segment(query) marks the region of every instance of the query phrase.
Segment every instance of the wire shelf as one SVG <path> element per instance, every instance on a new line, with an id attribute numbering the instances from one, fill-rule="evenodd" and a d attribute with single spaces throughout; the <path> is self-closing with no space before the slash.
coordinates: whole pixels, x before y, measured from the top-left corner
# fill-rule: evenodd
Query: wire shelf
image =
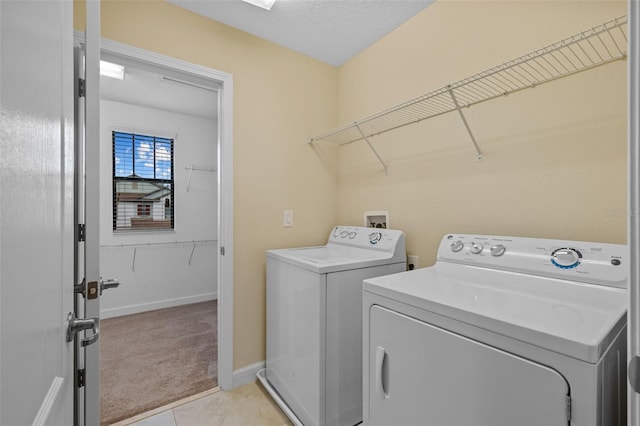
<path id="1" fill-rule="evenodd" d="M 457 110 L 460 114 L 474 143 L 480 160 L 482 155 L 460 108 L 468 107 L 525 89 L 530 88 L 600 66 L 612 62 L 626 58 L 627 41 L 626 26 L 628 20 L 626 16 L 622 16 L 540 49 L 534 51 L 460 81 L 402 103 L 393 107 L 350 123 L 307 140 L 308 143 L 321 140 L 342 145 L 364 140 L 370 145 L 368 138 L 392 130 Z M 386 169 L 386 165 L 377 157 Z"/>

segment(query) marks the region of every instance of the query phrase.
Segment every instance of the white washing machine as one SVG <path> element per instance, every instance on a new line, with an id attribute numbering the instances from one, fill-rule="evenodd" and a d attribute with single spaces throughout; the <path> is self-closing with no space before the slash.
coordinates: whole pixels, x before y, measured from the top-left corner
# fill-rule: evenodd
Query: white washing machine
<path id="1" fill-rule="evenodd" d="M 394 230 L 339 226 L 333 229 L 325 246 L 274 250 L 267 251 L 267 337 L 266 369 L 257 374 L 261 382 L 294 423 L 307 425 L 354 425 L 362 421 L 362 284 L 364 279 L 406 270 L 405 236 L 401 231 Z"/>
<path id="2" fill-rule="evenodd" d="M 627 246 L 584 242 L 472 235 L 447 235 L 440 243 L 436 265 L 432 267 L 366 280 L 363 285 L 363 408 L 365 425 L 498 426 L 597 426 L 626 425 L 626 326 L 628 257 Z"/>

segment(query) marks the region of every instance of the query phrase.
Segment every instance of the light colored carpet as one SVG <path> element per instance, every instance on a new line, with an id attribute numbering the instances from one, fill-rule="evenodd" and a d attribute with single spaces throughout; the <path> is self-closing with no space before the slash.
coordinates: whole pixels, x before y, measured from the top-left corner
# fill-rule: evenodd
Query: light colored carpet
<path id="1" fill-rule="evenodd" d="M 100 325 L 101 357 L 101 425 L 108 425 L 217 386 L 217 300 L 199 303 L 103 320 Z"/>

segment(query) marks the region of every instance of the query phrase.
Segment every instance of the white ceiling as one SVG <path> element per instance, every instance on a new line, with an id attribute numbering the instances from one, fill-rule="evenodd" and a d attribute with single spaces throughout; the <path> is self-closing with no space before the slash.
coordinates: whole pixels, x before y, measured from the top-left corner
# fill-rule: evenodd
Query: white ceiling
<path id="1" fill-rule="evenodd" d="M 165 0 L 171 3 L 201 15 L 286 47 L 334 66 L 341 65 L 365 49 L 431 4 L 435 0 L 278 0 L 270 11 L 251 5 L 240 0 Z"/>
<path id="2" fill-rule="evenodd" d="M 125 65 L 125 79 L 122 80 L 101 76 L 100 89 L 102 99 L 126 103 L 199 117 L 207 119 L 217 119 L 217 91 L 212 87 L 206 87 L 200 82 L 187 81 L 189 77 L 171 75 L 161 69 L 137 64 L 131 61 L 126 62 L 117 58 L 106 57 L 107 60 Z"/>

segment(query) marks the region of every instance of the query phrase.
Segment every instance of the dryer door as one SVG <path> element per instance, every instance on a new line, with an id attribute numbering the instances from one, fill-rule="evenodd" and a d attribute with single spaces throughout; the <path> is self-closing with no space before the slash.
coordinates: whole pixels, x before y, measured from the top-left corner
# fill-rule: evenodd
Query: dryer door
<path id="1" fill-rule="evenodd" d="M 370 311 L 369 377 L 368 381 L 370 401 L 364 401 L 370 425 L 390 425 L 511 426 L 567 425 L 569 421 L 569 387 L 564 377 L 555 370 L 378 306 L 373 306 Z"/>

